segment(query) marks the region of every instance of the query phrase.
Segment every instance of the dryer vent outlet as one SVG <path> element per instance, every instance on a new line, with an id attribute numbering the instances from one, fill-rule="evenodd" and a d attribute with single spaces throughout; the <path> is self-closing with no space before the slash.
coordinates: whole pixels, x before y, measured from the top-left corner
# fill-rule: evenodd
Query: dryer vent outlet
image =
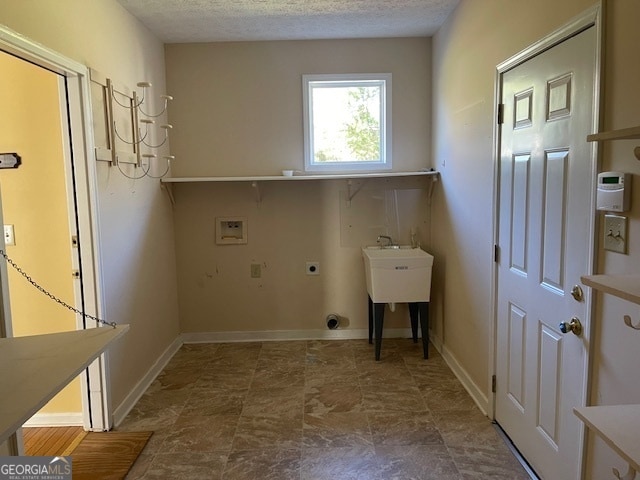
<path id="1" fill-rule="evenodd" d="M 326 321 L 328 329 L 333 330 L 338 328 L 340 324 L 339 317 L 335 314 L 331 314 L 327 316 Z"/>

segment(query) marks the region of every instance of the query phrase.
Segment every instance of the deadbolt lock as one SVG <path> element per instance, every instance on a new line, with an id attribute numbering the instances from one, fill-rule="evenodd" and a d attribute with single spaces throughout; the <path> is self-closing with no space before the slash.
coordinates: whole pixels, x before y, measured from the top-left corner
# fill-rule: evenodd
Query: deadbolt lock
<path id="1" fill-rule="evenodd" d="M 583 301 L 584 296 L 582 288 L 578 285 L 574 285 L 571 291 L 571 294 L 574 299 L 579 302 Z"/>

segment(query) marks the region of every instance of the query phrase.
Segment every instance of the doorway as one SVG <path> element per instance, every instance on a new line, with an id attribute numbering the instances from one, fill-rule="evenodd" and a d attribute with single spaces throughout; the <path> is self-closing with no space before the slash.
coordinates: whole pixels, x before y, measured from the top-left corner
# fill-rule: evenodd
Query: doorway
<path id="1" fill-rule="evenodd" d="M 77 255 L 71 240 L 77 236 L 77 224 L 73 192 L 72 165 L 65 152 L 69 139 L 67 125 L 62 123 L 61 107 L 67 104 L 63 78 L 57 74 L 0 51 L 0 68 L 4 73 L 0 81 L 0 105 L 4 114 L 0 119 L 0 129 L 3 133 L 0 143 L 0 151 L 19 155 L 21 163 L 18 168 L 0 170 L 3 218 L 8 232 L 5 236 L 5 253 L 37 282 L 70 305 L 82 305 L 82 294 L 78 278 L 72 277 L 72 272 L 80 272 Z M 77 320 L 75 314 L 40 293 L 14 269 L 10 268 L 8 272 L 12 332 L 15 337 L 77 330 Z M 30 426 L 83 425 L 80 378 L 76 378 L 30 420 Z"/>
<path id="2" fill-rule="evenodd" d="M 586 136 L 597 128 L 598 110 L 599 16 L 596 10 L 557 34 L 553 39 L 545 39 L 537 50 L 499 67 L 499 92 L 503 113 L 499 136 L 497 228 L 496 353 L 495 419 L 541 478 L 580 479 L 583 466 L 584 426 L 573 413 L 573 407 L 584 405 L 587 399 L 591 305 L 589 294 L 580 288 L 580 276 L 593 270 L 595 217 L 594 210 L 594 183 L 597 161 L 595 148 L 586 142 Z"/>
<path id="3" fill-rule="evenodd" d="M 66 213 L 58 218 L 55 229 L 64 232 L 65 246 L 59 256 L 66 257 L 63 267 L 66 272 L 64 278 L 39 279 L 42 285 L 57 295 L 59 283 L 65 285 L 69 294 L 67 281 L 71 282 L 71 296 L 64 299 L 72 306 L 98 318 L 102 316 L 101 300 L 103 296 L 99 285 L 100 253 L 98 238 L 96 174 L 92 143 L 88 71 L 87 67 L 46 48 L 5 27 L 0 26 L 0 53 L 53 76 L 56 83 L 54 96 L 58 106 L 57 121 L 63 134 L 57 148 L 63 152 L 64 162 L 62 188 L 67 200 L 61 208 Z M 86 430 L 107 431 L 111 426 L 108 378 L 105 369 L 105 358 L 103 354 L 87 368 L 80 381 L 80 397 L 82 405 L 82 425 Z M 12 323 L 6 281 L 8 274 L 3 274 L 2 285 L 3 312 L 0 333 L 4 336 L 12 336 Z M 59 315 L 72 315 L 75 329 L 98 327 L 97 323 L 83 315 L 63 314 L 60 306 L 55 306 Z M 22 454 L 20 435 L 18 431 L 10 440 L 9 447 L 12 454 Z M 47 236 L 50 232 L 37 234 L 38 248 L 48 254 Z M 16 246 L 30 237 L 20 234 L 28 230 L 15 229 Z M 25 155 L 24 165 L 13 171 L 0 171 L 4 174 L 18 173 L 28 163 Z M 12 268 L 0 257 L 2 273 Z M 33 138 L 38 138 L 42 129 L 30 128 Z M 37 196 L 39 191 L 30 190 L 27 195 Z M 73 280 L 74 270 L 81 276 L 78 280 Z M 30 163 L 37 166 L 37 160 L 32 158 Z M 57 255 L 48 255 L 48 260 Z"/>

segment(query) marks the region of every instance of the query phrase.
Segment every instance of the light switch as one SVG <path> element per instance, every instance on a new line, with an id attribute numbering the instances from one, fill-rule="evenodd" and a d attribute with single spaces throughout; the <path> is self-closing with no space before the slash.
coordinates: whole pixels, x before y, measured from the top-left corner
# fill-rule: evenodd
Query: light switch
<path id="1" fill-rule="evenodd" d="M 610 251 L 625 254 L 627 253 L 627 217 L 618 215 L 604 214 L 604 249 Z"/>
<path id="2" fill-rule="evenodd" d="M 15 246 L 15 239 L 14 226 L 10 224 L 8 225 L 4 225 L 4 229 L 5 245 L 10 246 Z"/>

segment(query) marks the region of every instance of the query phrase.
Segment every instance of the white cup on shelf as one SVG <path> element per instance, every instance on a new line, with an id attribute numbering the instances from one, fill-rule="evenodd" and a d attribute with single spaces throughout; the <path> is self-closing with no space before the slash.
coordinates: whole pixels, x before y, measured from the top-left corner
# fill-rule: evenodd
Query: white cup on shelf
<path id="1" fill-rule="evenodd" d="M 294 175 L 294 170 L 282 170 L 282 175 L 285 176 L 289 177 Z"/>

